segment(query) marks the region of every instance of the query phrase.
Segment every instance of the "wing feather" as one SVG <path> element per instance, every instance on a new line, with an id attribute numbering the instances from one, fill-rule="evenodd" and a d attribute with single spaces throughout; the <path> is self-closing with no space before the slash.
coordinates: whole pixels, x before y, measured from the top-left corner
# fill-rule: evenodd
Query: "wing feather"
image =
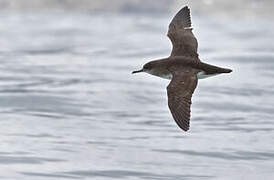
<path id="1" fill-rule="evenodd" d="M 175 16 L 172 20 L 169 26 L 168 35 L 173 45 L 173 50 L 172 48 L 171 56 L 183 56 L 198 57 L 197 48 L 198 50 L 198 44 L 197 40 L 192 32 L 191 24 L 190 9 L 186 6 L 180 10 Z"/>
<path id="2" fill-rule="evenodd" d="M 168 100 L 168 105 L 172 115 L 175 121 L 179 127 L 185 131 L 189 130 L 190 124 L 191 102 L 192 95 L 197 85 L 198 80 L 197 77 L 196 73 L 198 73 L 194 70 L 189 70 L 185 71 L 184 69 L 177 69 L 179 70 L 172 71 L 173 78 L 167 88 Z"/>

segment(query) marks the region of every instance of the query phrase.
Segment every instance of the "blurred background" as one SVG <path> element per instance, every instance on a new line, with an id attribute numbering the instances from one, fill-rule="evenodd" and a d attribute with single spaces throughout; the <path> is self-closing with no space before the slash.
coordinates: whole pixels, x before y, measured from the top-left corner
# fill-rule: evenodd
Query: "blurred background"
<path id="1" fill-rule="evenodd" d="M 201 0 L 197 1 L 181 0 L 158 0 L 156 4 L 155 1 L 151 0 L 143 1 L 145 0 L 116 0 L 112 1 L 104 0 L 77 0 L 79 1 L 71 0 L 41 0 L 37 1 L 33 0 L 27 0 L 23 1 L 17 0 L 0 0 L 0 6 L 1 12 L 24 12 L 33 13 L 50 12 L 81 13 L 109 12 L 110 13 L 138 13 L 142 12 L 153 13 L 169 13 L 173 10 L 175 11 L 183 4 L 187 4 L 191 6 L 193 12 L 201 14 L 221 14 L 225 16 L 230 16 L 223 11 L 229 10 L 231 16 L 241 16 L 239 17 L 248 16 L 271 16 L 273 12 L 272 9 L 274 2 L 270 0 L 240 0 L 236 1 L 214 0 Z"/>
<path id="2" fill-rule="evenodd" d="M 199 0 L 195 1 L 171 0 L 99 0 L 0 0 L 0 141 L 0 178 L 5 180 L 86 179 L 106 180 L 110 179 L 195 180 L 207 179 L 230 180 L 244 179 L 255 180 L 263 178 L 270 179 L 274 176 L 274 121 L 273 117 L 274 93 L 273 71 L 274 65 L 273 0 Z M 233 73 L 200 80 L 193 97 L 191 127 L 189 132 L 185 133 L 179 129 L 172 118 L 167 106 L 166 87 L 169 81 L 145 74 L 131 75 L 131 71 L 139 69 L 148 61 L 170 55 L 171 44 L 166 35 L 168 25 L 173 17 L 186 3 L 191 8 L 194 33 L 199 42 L 200 59 L 208 63 L 233 69 Z"/>
<path id="3" fill-rule="evenodd" d="M 181 0 L 158 0 L 156 4 L 155 1 L 151 0 L 143 1 L 145 0 L 116 0 L 112 1 L 104 0 L 77 0 L 79 1 L 71 0 L 41 0 L 37 1 L 33 0 L 27 0 L 23 1 L 17 0 L 0 0 L 1 8 L 1 12 L 31 12 L 36 13 L 57 11 L 58 12 L 63 12 L 72 13 L 76 12 L 81 13 L 86 12 L 90 13 L 99 12 L 114 12 L 119 13 L 123 12 L 130 13 L 138 13 L 142 12 L 155 13 L 166 13 L 172 10 L 177 10 L 179 5 L 180 6 L 183 4 L 187 4 L 193 7 L 191 11 L 202 14 L 208 14 L 221 13 L 227 16 L 229 15 L 223 11 L 231 10 L 230 11 L 231 16 L 240 15 L 240 16 L 251 15 L 256 16 L 271 15 L 274 2 L 270 0 L 246 0 L 230 1 L 230 2 L 223 0 L 201 0 L 197 1 Z"/>

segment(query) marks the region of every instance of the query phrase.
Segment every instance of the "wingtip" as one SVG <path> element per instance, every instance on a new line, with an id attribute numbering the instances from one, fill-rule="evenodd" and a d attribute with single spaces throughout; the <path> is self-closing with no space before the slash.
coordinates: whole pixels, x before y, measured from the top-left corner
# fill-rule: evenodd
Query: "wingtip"
<path id="1" fill-rule="evenodd" d="M 186 5 L 181 9 L 186 9 L 190 10 L 190 8 L 188 4 Z"/>
<path id="2" fill-rule="evenodd" d="M 191 29 L 191 24 L 192 24 L 191 20 L 191 16 L 190 9 L 187 4 L 186 6 L 185 6 L 180 10 L 179 10 L 172 20 L 170 26 L 169 24 L 169 29 L 184 28 Z"/>

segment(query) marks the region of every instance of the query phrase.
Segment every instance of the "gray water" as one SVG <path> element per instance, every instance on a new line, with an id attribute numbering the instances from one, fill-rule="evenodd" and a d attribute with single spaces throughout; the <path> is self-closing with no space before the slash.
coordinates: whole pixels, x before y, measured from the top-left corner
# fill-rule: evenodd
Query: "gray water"
<path id="1" fill-rule="evenodd" d="M 146 61 L 170 55 L 171 44 L 165 35 L 170 18 L 166 15 L 155 15 L 71 14 L 1 14 L 0 19 L 0 111 L 1 115 L 0 126 L 0 178 L 7 180 L 86 179 L 106 180 L 111 179 L 191 180 L 272 179 L 274 175 L 274 121 L 273 117 L 274 95 L 274 63 L 273 22 L 260 19 L 227 19 L 223 20 L 193 15 L 194 32 L 199 41 L 200 58 L 205 62 L 233 69 L 233 74 L 221 75 L 200 81 L 193 97 L 191 127 L 189 132 L 185 133 L 179 129 L 172 118 L 167 106 L 166 87 L 170 81 L 144 74 L 131 75 L 131 71 L 139 69 Z"/>

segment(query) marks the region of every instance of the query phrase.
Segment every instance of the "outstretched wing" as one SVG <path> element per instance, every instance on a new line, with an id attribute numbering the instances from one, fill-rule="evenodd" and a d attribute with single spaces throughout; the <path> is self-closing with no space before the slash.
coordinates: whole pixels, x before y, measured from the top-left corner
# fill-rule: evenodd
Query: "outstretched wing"
<path id="1" fill-rule="evenodd" d="M 172 115 L 178 126 L 185 131 L 189 130 L 190 118 L 190 114 L 191 101 L 192 95 L 197 85 L 198 80 L 197 77 L 196 73 L 198 73 L 194 70 L 188 69 L 179 69 L 181 70 L 176 70 L 172 71 L 173 78 L 167 88 L 168 100 L 168 105 Z"/>
<path id="2" fill-rule="evenodd" d="M 175 16 L 172 20 L 169 26 L 168 35 L 173 45 L 173 50 L 172 48 L 171 56 L 183 56 L 198 57 L 197 48 L 198 50 L 198 44 L 197 40 L 192 32 L 190 10 L 187 5 L 185 7 L 180 10 Z"/>

